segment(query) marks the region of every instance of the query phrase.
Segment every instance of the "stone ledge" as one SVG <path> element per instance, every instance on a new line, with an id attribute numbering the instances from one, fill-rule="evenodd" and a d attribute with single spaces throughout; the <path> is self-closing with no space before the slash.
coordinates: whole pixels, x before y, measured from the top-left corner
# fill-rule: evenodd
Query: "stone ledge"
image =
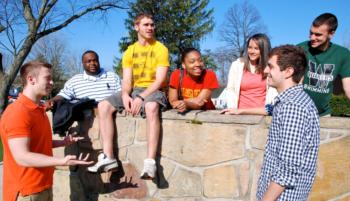
<path id="1" fill-rule="evenodd" d="M 328 128 L 345 129 L 350 129 L 350 118 L 342 117 L 321 117 L 320 120 L 320 127 L 323 128 Z"/>
<path id="2" fill-rule="evenodd" d="M 171 110 L 167 110 L 161 113 L 161 119 L 166 120 L 186 120 L 191 121 L 191 122 L 200 124 L 203 123 L 212 123 L 235 124 L 246 124 L 251 125 L 256 124 L 260 124 L 264 118 L 264 116 L 260 115 L 226 115 L 220 114 L 220 110 L 210 110 L 206 111 L 198 110 L 192 110 L 183 114 L 179 113 L 176 110 L 172 109 Z M 128 117 L 125 112 L 117 113 L 117 117 Z M 141 118 L 140 116 L 136 116 L 136 118 Z"/>

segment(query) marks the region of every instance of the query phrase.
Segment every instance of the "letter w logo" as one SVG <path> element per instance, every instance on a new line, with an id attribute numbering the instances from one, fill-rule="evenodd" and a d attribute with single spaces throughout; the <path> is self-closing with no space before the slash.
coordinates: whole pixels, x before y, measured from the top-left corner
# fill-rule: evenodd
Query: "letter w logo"
<path id="1" fill-rule="evenodd" d="M 320 88 L 324 89 L 327 88 L 329 82 L 332 81 L 333 81 L 333 77 L 332 73 L 334 69 L 335 65 L 333 64 L 324 64 L 322 68 L 322 64 L 316 65 L 318 64 L 312 61 L 309 61 L 309 73 L 308 71 L 309 79 L 309 85 Z"/>

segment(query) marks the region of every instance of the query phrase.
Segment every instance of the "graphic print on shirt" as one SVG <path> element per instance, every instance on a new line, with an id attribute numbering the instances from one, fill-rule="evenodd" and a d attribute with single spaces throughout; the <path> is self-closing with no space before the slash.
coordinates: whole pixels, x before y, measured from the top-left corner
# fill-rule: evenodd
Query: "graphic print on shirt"
<path id="1" fill-rule="evenodd" d="M 184 88 L 180 88 L 182 89 L 182 93 L 184 97 L 189 98 L 194 98 L 198 96 L 201 91 L 201 89 L 194 89 Z"/>
<path id="2" fill-rule="evenodd" d="M 150 63 L 155 56 L 155 54 L 152 50 L 150 51 L 146 51 L 137 53 L 133 53 L 133 62 L 134 60 L 133 67 L 134 71 L 133 72 L 133 78 L 134 80 L 143 79 L 155 79 L 155 74 L 151 67 L 148 65 L 151 65 L 151 63 Z M 149 58 L 149 62 L 148 60 Z"/>
<path id="3" fill-rule="evenodd" d="M 314 91 L 320 93 L 329 93 L 329 91 L 328 84 L 334 80 L 333 72 L 335 68 L 335 65 L 333 64 L 322 64 L 317 65 L 317 63 L 310 60 L 309 63 L 309 73 L 308 71 L 307 75 L 309 78 L 309 85 L 304 87 L 312 91 Z"/>

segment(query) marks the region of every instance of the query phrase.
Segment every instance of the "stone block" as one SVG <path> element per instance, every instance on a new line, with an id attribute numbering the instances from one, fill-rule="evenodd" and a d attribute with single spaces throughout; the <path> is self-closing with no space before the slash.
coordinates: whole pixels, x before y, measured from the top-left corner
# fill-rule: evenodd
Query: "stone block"
<path id="1" fill-rule="evenodd" d="M 332 118 L 326 117 L 321 117 L 320 120 L 320 127 L 322 128 L 326 128 L 343 129 L 350 129 L 350 118 L 340 117 L 330 117 Z"/>
<path id="2" fill-rule="evenodd" d="M 55 182 L 53 184 L 53 199 L 56 200 L 69 201 L 70 199 L 71 192 L 71 188 L 69 180 L 69 171 L 64 171 L 56 170 L 54 174 L 54 180 Z"/>
<path id="3" fill-rule="evenodd" d="M 208 111 L 203 111 L 198 113 L 196 119 L 197 120 L 201 122 L 220 123 L 240 124 L 250 124 L 248 125 L 254 124 L 258 124 L 262 121 L 263 117 L 264 116 L 254 115 L 228 115 L 220 114 L 220 111 L 218 110 L 212 110 Z"/>
<path id="4" fill-rule="evenodd" d="M 328 200 L 350 192 L 350 153 L 350 136 L 349 136 L 330 142 L 331 143 L 322 144 L 320 147 L 318 162 L 318 168 L 316 177 L 310 197 L 309 197 L 311 201 Z"/>
<path id="5" fill-rule="evenodd" d="M 167 157 L 180 163 L 187 166 L 204 166 L 216 164 L 225 161 L 241 158 L 244 156 L 245 150 L 245 141 L 246 129 L 245 127 L 222 124 L 189 124 L 182 121 L 163 121 L 163 132 L 162 155 Z"/>
<path id="6" fill-rule="evenodd" d="M 248 160 L 244 160 L 239 166 L 239 171 L 240 195 L 242 196 L 246 196 L 248 192 L 249 188 L 250 172 L 250 162 Z"/>
<path id="7" fill-rule="evenodd" d="M 135 133 L 137 141 L 147 141 L 147 128 L 146 119 L 138 118 L 136 121 L 136 135 Z"/>
<path id="8" fill-rule="evenodd" d="M 327 139 L 328 139 L 328 131 L 326 131 L 323 129 L 321 129 L 320 132 L 320 140 L 323 141 Z"/>
<path id="9" fill-rule="evenodd" d="M 121 148 L 119 149 L 118 150 L 118 159 L 121 161 L 125 162 L 127 159 L 127 148 Z"/>
<path id="10" fill-rule="evenodd" d="M 133 143 L 135 136 L 135 119 L 130 117 L 125 117 L 127 118 L 116 118 L 117 131 L 117 135 L 114 137 L 117 138 L 118 146 L 120 148 L 131 145 Z"/>
<path id="11" fill-rule="evenodd" d="M 342 137 L 348 135 L 350 135 L 350 129 L 345 129 L 347 130 L 333 130 L 329 132 L 329 136 L 331 139 L 336 138 Z"/>
<path id="12" fill-rule="evenodd" d="M 197 198 L 174 198 L 164 199 L 164 198 L 160 201 L 200 201 L 203 199 Z"/>
<path id="13" fill-rule="evenodd" d="M 196 173 L 180 168 L 178 168 L 175 172 L 173 176 L 169 179 L 169 188 L 165 189 L 160 189 L 159 192 L 160 198 L 169 198 L 192 197 L 196 197 L 201 196 L 201 192 L 202 188 L 201 179 L 200 175 Z"/>
<path id="14" fill-rule="evenodd" d="M 267 128 L 255 127 L 251 127 L 250 132 L 250 143 L 253 148 L 264 150 L 267 140 L 269 130 Z"/>
<path id="15" fill-rule="evenodd" d="M 127 158 L 130 163 L 133 164 L 138 171 L 141 172 L 143 167 L 143 162 L 144 160 L 147 156 L 147 144 L 141 144 L 143 145 L 132 146 L 128 148 L 128 151 Z"/>
<path id="16" fill-rule="evenodd" d="M 164 112 L 162 112 L 162 114 L 161 118 L 164 120 L 192 120 L 196 118 L 196 114 L 202 111 L 198 110 L 192 110 L 184 114 L 181 114 L 177 112 L 178 111 L 171 109 L 173 110 L 168 110 Z"/>
<path id="17" fill-rule="evenodd" d="M 239 188 L 238 186 L 239 184 L 237 176 L 237 172 L 234 166 L 232 165 L 227 165 L 225 166 L 220 166 L 212 168 L 206 169 L 203 174 L 204 195 L 208 198 L 227 198 L 238 197 L 239 195 Z"/>
<path id="18" fill-rule="evenodd" d="M 252 150 L 248 152 L 248 156 L 251 161 L 252 159 L 252 170 L 251 181 L 250 196 L 249 200 L 252 201 L 256 201 L 256 196 L 258 181 L 260 177 L 260 172 L 262 165 L 263 158 L 264 152 L 260 150 Z"/>

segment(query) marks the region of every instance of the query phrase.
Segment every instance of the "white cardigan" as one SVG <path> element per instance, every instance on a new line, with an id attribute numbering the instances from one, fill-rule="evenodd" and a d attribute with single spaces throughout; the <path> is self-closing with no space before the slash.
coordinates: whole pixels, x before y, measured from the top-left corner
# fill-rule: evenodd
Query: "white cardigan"
<path id="1" fill-rule="evenodd" d="M 241 58 L 238 58 L 237 60 L 232 63 L 230 69 L 228 77 L 228 81 L 226 89 L 226 98 L 227 108 L 237 108 L 239 99 L 240 89 L 242 77 L 243 75 L 244 63 Z M 274 100 L 274 98 L 278 95 L 277 90 L 273 87 L 269 87 L 267 84 L 267 91 L 265 101 L 265 105 L 268 104 L 272 104 Z"/>

